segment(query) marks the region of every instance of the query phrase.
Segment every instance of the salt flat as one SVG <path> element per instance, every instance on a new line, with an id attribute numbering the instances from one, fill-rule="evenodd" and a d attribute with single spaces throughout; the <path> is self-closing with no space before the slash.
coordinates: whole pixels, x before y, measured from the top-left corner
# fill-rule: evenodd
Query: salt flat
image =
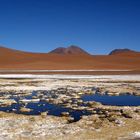
<path id="1" fill-rule="evenodd" d="M 0 139 L 5 140 L 18 140 L 22 139 L 27 140 L 33 139 L 35 140 L 39 139 L 41 140 L 45 140 L 46 138 L 51 140 L 56 139 L 61 140 L 72 139 L 90 140 L 96 137 L 97 140 L 116 140 L 140 138 L 138 134 L 139 134 L 140 130 L 140 106 L 133 107 L 123 106 L 125 107 L 117 106 L 104 105 L 94 102 L 85 102 L 90 106 L 87 106 L 87 110 L 92 112 L 94 114 L 87 116 L 82 116 L 79 121 L 70 123 L 69 120 L 72 117 L 68 116 L 58 117 L 54 116 L 41 114 L 37 116 L 31 115 L 30 116 L 21 114 L 11 113 L 0 112 L 0 131 L 1 129 Z M 71 107 L 71 109 L 82 110 L 84 106 L 79 106 L 80 96 L 83 94 L 95 94 L 95 91 L 98 91 L 102 95 L 106 93 L 110 96 L 117 96 L 120 94 L 126 94 L 140 96 L 140 75 L 45 75 L 23 74 L 5 74 L 0 76 L 0 87 L 1 107 L 11 104 L 13 100 L 8 98 L 12 96 L 20 98 L 20 104 L 24 104 L 23 101 L 27 103 L 24 97 L 30 95 L 33 91 L 37 91 L 37 96 L 30 100 L 31 102 L 41 100 L 46 100 L 48 102 L 57 104 L 61 103 L 61 105 L 64 104 L 64 106 Z M 53 91 L 53 96 L 56 94 L 58 98 L 49 98 L 49 101 L 45 93 L 48 91 Z M 22 107 L 22 111 L 27 111 L 28 107 L 26 105 Z M 73 100 L 73 97 L 77 103 L 67 102 Z M 101 111 L 98 112 L 94 111 L 97 109 Z M 115 131 L 110 131 L 110 128 L 114 130 Z"/>
<path id="2" fill-rule="evenodd" d="M 140 75 L 70 75 L 58 74 L 54 75 L 56 74 L 48 75 L 42 75 L 26 74 L 2 74 L 1 73 L 0 78 L 24 78 L 39 79 L 94 79 L 92 80 L 96 79 L 94 80 L 99 79 L 114 80 L 118 81 L 116 80 L 127 80 L 131 81 L 135 80 L 136 81 L 140 81 Z"/>

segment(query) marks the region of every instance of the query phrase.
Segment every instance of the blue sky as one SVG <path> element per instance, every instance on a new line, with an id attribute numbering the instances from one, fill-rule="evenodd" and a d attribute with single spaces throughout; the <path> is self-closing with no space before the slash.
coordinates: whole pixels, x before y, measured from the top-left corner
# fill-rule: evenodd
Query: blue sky
<path id="1" fill-rule="evenodd" d="M 47 52 L 57 47 L 66 47 L 70 45 L 75 45 L 79 46 L 84 49 L 93 54 L 107 54 L 112 50 L 116 48 L 128 48 L 140 51 L 140 0 L 0 0 L 0 44 L 8 47 L 20 50 L 38 52 Z"/>

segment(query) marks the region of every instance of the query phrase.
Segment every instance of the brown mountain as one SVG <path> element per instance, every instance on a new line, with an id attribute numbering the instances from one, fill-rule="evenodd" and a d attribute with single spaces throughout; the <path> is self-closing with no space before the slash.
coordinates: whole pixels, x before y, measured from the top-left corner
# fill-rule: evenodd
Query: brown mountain
<path id="1" fill-rule="evenodd" d="M 138 54 L 140 52 L 136 52 L 136 51 L 125 48 L 126 49 L 116 49 L 110 52 L 109 55 L 129 55 Z"/>
<path id="2" fill-rule="evenodd" d="M 79 47 L 73 45 L 67 48 L 61 47 L 55 49 L 50 52 L 50 53 L 61 54 L 83 54 L 87 55 L 88 53 Z"/>
<path id="3" fill-rule="evenodd" d="M 136 52 L 130 53 L 126 53 L 130 55 L 124 55 L 124 53 L 115 54 L 107 55 L 90 55 L 83 50 L 78 47 L 74 47 L 70 46 L 72 47 L 68 47 L 68 49 L 62 49 L 62 53 L 60 49 L 56 49 L 56 50 L 49 53 L 33 53 L 20 51 L 3 47 L 0 47 L 0 69 L 3 70 L 15 70 L 19 69 L 30 70 L 38 70 L 55 69 L 59 70 L 70 69 L 88 69 L 99 70 L 99 69 L 103 70 L 107 69 L 112 70 L 112 69 L 119 70 L 140 70 L 140 53 Z"/>

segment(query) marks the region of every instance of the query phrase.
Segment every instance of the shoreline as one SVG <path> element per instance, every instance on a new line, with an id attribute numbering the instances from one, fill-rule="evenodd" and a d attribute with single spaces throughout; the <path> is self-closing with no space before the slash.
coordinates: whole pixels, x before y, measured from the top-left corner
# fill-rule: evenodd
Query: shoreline
<path id="1" fill-rule="evenodd" d="M 0 70 L 0 75 L 3 74 L 28 74 L 43 75 L 53 75 L 51 74 L 58 75 L 56 74 L 61 75 L 135 75 L 140 74 L 140 70 Z"/>
<path id="2" fill-rule="evenodd" d="M 126 75 L 111 75 L 113 74 L 107 75 L 74 75 L 58 74 L 44 74 L 46 75 L 40 74 L 0 74 L 0 79 L 15 79 L 13 78 L 18 79 L 91 79 L 98 80 L 98 81 L 102 79 L 104 79 L 106 81 L 111 80 L 116 81 L 120 80 L 118 81 L 140 81 L 140 74 Z"/>

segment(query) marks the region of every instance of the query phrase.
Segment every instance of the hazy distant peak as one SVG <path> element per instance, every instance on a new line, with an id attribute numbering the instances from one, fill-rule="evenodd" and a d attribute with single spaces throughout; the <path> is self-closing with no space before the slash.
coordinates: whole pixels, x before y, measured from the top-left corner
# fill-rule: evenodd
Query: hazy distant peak
<path id="1" fill-rule="evenodd" d="M 136 51 L 126 48 L 122 49 L 115 49 L 108 54 L 111 55 L 112 55 L 126 53 L 136 53 Z"/>
<path id="2" fill-rule="evenodd" d="M 67 48 L 71 49 L 82 49 L 80 47 L 73 45 L 72 45 Z"/>

